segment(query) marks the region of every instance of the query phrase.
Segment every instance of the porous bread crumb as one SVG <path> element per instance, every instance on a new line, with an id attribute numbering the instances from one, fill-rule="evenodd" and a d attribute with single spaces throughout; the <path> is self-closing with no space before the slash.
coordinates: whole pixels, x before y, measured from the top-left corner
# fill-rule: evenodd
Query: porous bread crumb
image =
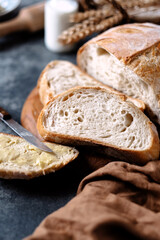
<path id="1" fill-rule="evenodd" d="M 43 124 L 47 131 L 55 133 L 67 135 L 72 136 L 77 136 L 83 139 L 84 138 L 114 145 L 123 148 L 133 149 L 140 150 L 148 148 L 150 144 L 152 136 L 149 129 L 147 125 L 149 120 L 143 113 L 132 105 L 120 99 L 115 95 L 107 94 L 106 91 L 102 91 L 95 89 L 80 89 L 72 92 L 63 94 L 63 96 L 58 97 L 52 102 L 50 102 L 44 112 L 43 120 Z"/>

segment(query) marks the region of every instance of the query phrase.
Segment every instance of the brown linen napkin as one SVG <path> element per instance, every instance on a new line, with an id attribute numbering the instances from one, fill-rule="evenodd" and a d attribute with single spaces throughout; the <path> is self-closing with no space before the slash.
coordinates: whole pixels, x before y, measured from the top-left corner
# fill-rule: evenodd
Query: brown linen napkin
<path id="1" fill-rule="evenodd" d="M 149 240 L 160 240 L 160 161 L 156 161 L 150 162 L 144 166 L 138 166 L 127 163 L 114 161 L 107 164 L 83 179 L 78 188 L 78 195 L 74 198 L 64 207 L 46 217 L 32 235 L 24 240 L 97 240 L 138 240 L 142 239 Z"/>

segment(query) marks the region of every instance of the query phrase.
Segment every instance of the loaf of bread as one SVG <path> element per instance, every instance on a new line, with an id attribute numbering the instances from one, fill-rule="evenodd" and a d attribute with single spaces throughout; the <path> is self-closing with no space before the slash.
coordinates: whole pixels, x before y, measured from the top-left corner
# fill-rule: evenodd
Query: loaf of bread
<path id="1" fill-rule="evenodd" d="M 92 77 L 82 71 L 75 65 L 67 61 L 62 61 L 58 60 L 60 61 L 53 61 L 48 64 L 42 72 L 39 78 L 37 86 L 38 86 L 40 99 L 43 105 L 44 105 L 51 99 L 57 95 L 72 88 L 79 86 L 98 86 L 107 88 L 108 90 L 112 92 L 114 91 L 115 93 L 118 91 L 116 91 L 112 88 L 96 80 Z M 132 97 L 127 97 L 127 101 L 131 101 L 132 102 L 139 108 L 143 111 L 145 109 L 145 105 L 142 100 L 131 98 Z"/>
<path id="2" fill-rule="evenodd" d="M 93 146 L 99 148 L 101 152 L 110 156 L 136 163 L 143 164 L 150 160 L 158 159 L 159 155 L 159 140 L 156 128 L 143 112 L 138 109 L 133 103 L 126 101 L 126 97 L 121 94 L 112 93 L 105 88 L 93 87 L 75 87 L 55 97 L 42 109 L 37 122 L 37 127 L 41 136 L 46 140 L 64 144 Z"/>
<path id="3" fill-rule="evenodd" d="M 141 99 L 146 105 L 147 112 L 152 119 L 160 124 L 160 26 L 155 24 L 148 23 L 140 24 L 128 24 L 116 27 L 111 29 L 92 39 L 80 48 L 77 55 L 77 61 L 80 68 L 101 82 L 108 85 L 121 92 L 132 97 Z"/>
<path id="4" fill-rule="evenodd" d="M 73 160 L 78 156 L 78 151 L 74 148 L 60 145 L 52 143 L 45 142 L 46 145 L 53 150 L 53 153 L 44 152 L 30 144 L 23 139 L 19 137 L 7 134 L 0 133 L 0 177 L 8 179 L 28 179 L 42 175 L 44 175 L 48 173 L 53 172 L 61 168 Z"/>

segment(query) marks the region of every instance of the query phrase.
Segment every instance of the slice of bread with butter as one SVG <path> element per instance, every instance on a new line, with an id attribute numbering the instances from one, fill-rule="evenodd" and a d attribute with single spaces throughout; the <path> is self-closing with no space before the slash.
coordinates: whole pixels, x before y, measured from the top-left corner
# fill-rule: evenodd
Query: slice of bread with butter
<path id="1" fill-rule="evenodd" d="M 75 148 L 64 146 L 57 144 L 46 142 L 44 142 L 47 146 L 53 150 L 53 153 L 44 152 L 32 145 L 27 142 L 23 139 L 17 136 L 9 135 L 11 134 L 0 133 L 0 177 L 8 179 L 29 179 L 55 171 L 61 168 L 77 157 L 79 152 Z"/>

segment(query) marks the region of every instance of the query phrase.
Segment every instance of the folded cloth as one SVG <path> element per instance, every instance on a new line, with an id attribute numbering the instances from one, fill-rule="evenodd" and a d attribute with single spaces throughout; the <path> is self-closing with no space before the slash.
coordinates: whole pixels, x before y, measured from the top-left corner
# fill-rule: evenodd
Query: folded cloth
<path id="1" fill-rule="evenodd" d="M 27 240 L 96 240 L 138 240 L 142 239 L 149 240 L 160 240 L 160 161 L 155 161 L 147 163 L 145 166 L 138 166 L 127 163 L 116 161 L 107 164 L 89 175 L 83 179 L 79 186 L 77 196 L 70 201 L 67 205 L 46 217 L 32 235 L 24 239 Z"/>

